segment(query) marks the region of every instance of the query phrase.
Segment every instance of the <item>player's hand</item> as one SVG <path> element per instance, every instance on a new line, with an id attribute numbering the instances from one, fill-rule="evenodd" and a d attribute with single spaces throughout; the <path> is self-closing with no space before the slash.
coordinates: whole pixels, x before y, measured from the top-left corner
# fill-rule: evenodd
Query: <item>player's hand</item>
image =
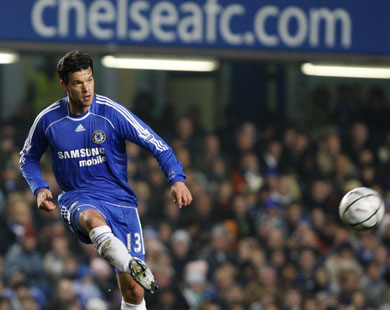
<path id="1" fill-rule="evenodd" d="M 187 187 L 184 182 L 176 182 L 172 185 L 171 189 L 171 193 L 174 203 L 180 208 L 184 206 L 188 206 L 192 201 L 193 199 L 191 193 Z"/>
<path id="2" fill-rule="evenodd" d="M 40 190 L 37 195 L 37 205 L 38 209 L 43 210 L 49 212 L 54 210 L 55 208 L 56 210 L 56 205 L 51 201 L 53 197 L 52 192 L 48 189 L 44 188 Z"/>

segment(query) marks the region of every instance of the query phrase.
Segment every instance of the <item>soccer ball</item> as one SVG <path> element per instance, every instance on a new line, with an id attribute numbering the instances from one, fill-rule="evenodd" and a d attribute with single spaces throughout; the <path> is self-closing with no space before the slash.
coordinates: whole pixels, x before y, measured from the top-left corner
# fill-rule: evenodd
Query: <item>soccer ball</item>
<path id="1" fill-rule="evenodd" d="M 384 216 L 385 210 L 384 202 L 381 196 L 375 190 L 365 187 L 358 187 L 346 193 L 341 200 L 339 207 L 339 215 L 341 220 L 349 229 L 357 231 L 367 231 L 378 227 Z"/>

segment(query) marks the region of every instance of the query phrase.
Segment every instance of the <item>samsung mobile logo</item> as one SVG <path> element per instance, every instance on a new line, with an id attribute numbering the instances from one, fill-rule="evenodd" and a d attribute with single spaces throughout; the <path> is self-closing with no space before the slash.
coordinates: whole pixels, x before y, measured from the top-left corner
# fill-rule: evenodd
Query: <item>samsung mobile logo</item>
<path id="1" fill-rule="evenodd" d="M 259 45 L 267 47 L 275 47 L 281 45 L 296 47 L 306 44 L 313 48 L 323 45 L 329 48 L 334 48 L 337 44 L 346 49 L 351 48 L 352 24 L 350 14 L 343 8 L 330 9 L 323 7 L 305 9 L 295 6 L 279 7 L 275 5 L 266 5 L 250 12 L 244 4 L 231 2 L 223 6 L 216 0 L 206 0 L 202 2 L 181 2 L 157 1 L 153 3 L 148 1 L 110 0 L 95 0 L 88 4 L 80 0 L 39 0 L 34 3 L 31 14 L 31 20 L 34 31 L 43 38 L 64 38 L 75 35 L 79 39 L 84 39 L 88 36 L 98 40 L 114 40 L 142 42 L 148 40 L 155 40 L 162 43 L 209 44 L 220 42 L 234 46 L 252 46 Z"/>
<path id="2" fill-rule="evenodd" d="M 59 159 L 81 158 L 86 157 L 96 156 L 98 155 L 105 154 L 105 151 L 103 147 L 98 148 L 98 147 L 94 148 L 85 148 L 77 149 L 66 151 L 58 151 L 57 154 Z"/>

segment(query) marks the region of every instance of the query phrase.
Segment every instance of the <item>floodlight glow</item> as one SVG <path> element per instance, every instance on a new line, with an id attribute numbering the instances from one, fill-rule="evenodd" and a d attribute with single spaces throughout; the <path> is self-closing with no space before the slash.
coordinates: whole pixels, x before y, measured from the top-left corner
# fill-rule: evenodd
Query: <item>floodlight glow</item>
<path id="1" fill-rule="evenodd" d="M 126 57 L 117 57 L 109 55 L 102 58 L 102 64 L 107 67 L 113 68 L 128 69 L 158 70 L 177 71 L 189 71 L 208 72 L 216 70 L 217 66 L 217 62 L 215 60 L 197 59 L 164 58 L 156 58 Z"/>
<path id="2" fill-rule="evenodd" d="M 18 59 L 18 55 L 16 53 L 8 52 L 0 52 L 0 64 L 10 64 L 16 62 Z"/>
<path id="3" fill-rule="evenodd" d="M 358 66 L 348 66 L 326 65 L 318 65 L 310 63 L 306 63 L 301 66 L 301 70 L 304 74 L 308 75 L 319 76 L 338 77 L 361 78 L 390 79 L 390 67 L 380 67 Z"/>

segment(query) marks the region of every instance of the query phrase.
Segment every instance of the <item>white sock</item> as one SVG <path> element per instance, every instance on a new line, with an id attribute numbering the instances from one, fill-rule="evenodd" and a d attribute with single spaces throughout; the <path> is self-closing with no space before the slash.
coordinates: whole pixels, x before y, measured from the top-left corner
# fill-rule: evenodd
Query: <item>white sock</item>
<path id="1" fill-rule="evenodd" d="M 122 298 L 121 306 L 121 310 L 147 310 L 145 300 L 144 298 L 140 305 L 136 305 L 125 302 Z"/>
<path id="2" fill-rule="evenodd" d="M 100 226 L 95 228 L 90 231 L 89 236 L 100 256 L 110 263 L 118 269 L 123 272 L 129 272 L 129 262 L 132 257 L 128 252 L 125 246 L 118 238 L 114 236 L 109 226 Z"/>

